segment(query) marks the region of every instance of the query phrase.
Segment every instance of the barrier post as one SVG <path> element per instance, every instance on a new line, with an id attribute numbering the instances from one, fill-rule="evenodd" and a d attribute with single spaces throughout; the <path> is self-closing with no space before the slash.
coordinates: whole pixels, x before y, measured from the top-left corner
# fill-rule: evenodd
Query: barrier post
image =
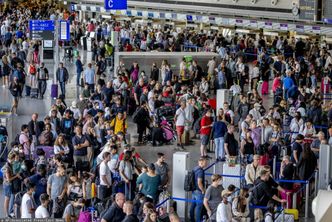
<path id="1" fill-rule="evenodd" d="M 297 208 L 297 193 L 296 191 L 293 195 L 292 200 L 292 208 L 295 209 Z"/>
<path id="2" fill-rule="evenodd" d="M 170 207 L 171 197 L 166 203 L 166 210 L 169 215 L 170 212 Z"/>
<path id="3" fill-rule="evenodd" d="M 315 171 L 315 175 L 314 190 L 314 195 L 317 196 L 318 186 L 318 175 L 319 177 L 318 173 L 319 174 L 318 170 Z"/>
<path id="4" fill-rule="evenodd" d="M 311 182 L 307 181 L 306 186 L 306 192 L 305 207 L 305 218 L 308 218 L 309 216 L 309 195 L 310 183 Z"/>
<path id="5" fill-rule="evenodd" d="M 275 177 L 276 175 L 276 156 L 274 156 L 273 159 L 273 178 L 277 178 Z"/>
<path id="6" fill-rule="evenodd" d="M 185 218 L 185 221 L 189 220 L 188 219 L 188 206 L 189 206 L 187 201 L 185 203 L 185 216 L 184 214 Z M 185 194 L 187 200 L 188 199 L 189 199 L 189 192 L 186 192 L 186 196 Z"/>
<path id="7" fill-rule="evenodd" d="M 285 212 L 283 208 L 282 211 L 282 222 L 285 222 Z"/>

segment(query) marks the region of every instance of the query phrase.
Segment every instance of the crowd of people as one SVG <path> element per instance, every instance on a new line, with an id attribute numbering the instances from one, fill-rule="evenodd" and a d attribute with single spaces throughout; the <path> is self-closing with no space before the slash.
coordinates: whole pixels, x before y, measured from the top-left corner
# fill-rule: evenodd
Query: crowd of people
<path id="1" fill-rule="evenodd" d="M 85 26 L 75 20 L 75 14 L 69 14 L 67 18 L 73 22 L 71 32 L 77 45 L 85 30 L 97 33 L 93 50 L 93 60 L 85 66 L 79 55 L 75 59 L 76 73 L 70 73 L 64 63 L 60 63 L 55 76 L 61 92 L 45 117 L 34 112 L 29 123 L 21 125 L 21 131 L 9 145 L 8 161 L 2 166 L 5 216 L 19 218 L 63 218 L 67 221 L 91 221 L 91 211 L 96 211 L 98 218 L 105 222 L 152 221 L 181 221 L 177 215 L 176 203 L 172 202 L 170 212 L 165 205 L 158 206 L 165 196 L 171 182 L 169 165 L 172 159 L 159 152 L 154 163 L 147 163 L 139 153 L 141 147 L 173 144 L 176 150 L 186 150 L 188 145 L 194 143 L 200 154 L 198 165 L 194 168 L 190 220 L 199 222 L 206 216 L 212 221 L 222 222 L 239 221 L 273 221 L 281 218 L 274 208 L 278 205 L 290 205 L 289 195 L 297 191 L 298 187 L 295 183 L 276 183 L 274 179 L 294 180 L 311 180 L 317 164 L 321 144 L 332 144 L 332 107 L 325 98 L 330 89 L 332 77 L 332 57 L 325 42 L 279 37 L 268 42 L 264 36 L 235 35 L 229 38 L 217 33 L 194 32 L 187 30 L 179 32 L 169 29 L 162 30 L 149 28 L 131 29 L 129 25 L 110 21 L 90 22 Z M 1 15 L 1 74 L 3 85 L 8 87 L 14 98 L 12 113 L 16 116 L 19 99 L 24 95 L 33 97 L 37 88 L 37 97 L 43 98 L 50 72 L 39 59 L 39 41 L 29 41 L 28 18 L 56 17 L 56 13 L 27 9 L 10 9 Z M 204 50 L 219 53 L 202 66 L 198 58 L 183 58 L 177 71 L 165 59 L 160 65 L 152 61 L 151 70 L 141 70 L 138 63 L 128 64 L 123 60 L 114 71 L 115 78 L 109 78 L 107 57 L 113 54 L 114 47 L 110 43 L 110 31 L 119 31 L 119 49 L 126 51 L 183 51 L 186 45 L 194 45 Z M 211 184 L 206 183 L 204 170 L 209 159 L 231 165 L 240 164 L 245 173 L 245 184 L 241 187 L 222 187 L 222 177 L 216 174 L 211 177 Z M 66 85 L 70 78 L 76 75 L 76 85 L 83 87 L 78 100 L 66 105 Z M 224 102 L 223 107 L 216 110 L 215 97 L 217 89 L 230 89 L 230 100 Z M 130 123 L 137 125 L 138 140 L 133 143 L 127 131 Z M 272 179 L 271 167 L 274 157 L 280 165 Z M 254 210 L 251 205 L 262 206 L 267 208 Z M 214 156 L 207 155 L 212 146 L 214 150 Z"/>

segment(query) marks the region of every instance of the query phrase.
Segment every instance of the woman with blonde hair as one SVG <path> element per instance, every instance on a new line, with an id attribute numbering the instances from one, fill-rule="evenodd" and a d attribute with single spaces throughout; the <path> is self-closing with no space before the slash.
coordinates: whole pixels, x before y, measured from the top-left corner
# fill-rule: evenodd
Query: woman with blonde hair
<path id="1" fill-rule="evenodd" d="M 240 190 L 240 192 L 239 196 L 234 199 L 232 205 L 232 211 L 234 216 L 233 221 L 250 222 L 249 212 L 249 190 L 245 188 L 244 188 Z"/>
<path id="2" fill-rule="evenodd" d="M 62 159 L 65 163 L 69 163 L 69 157 L 70 149 L 69 149 L 67 141 L 65 140 L 65 136 L 64 134 L 60 134 L 56 139 L 54 145 L 54 154 L 60 154 L 62 158 Z"/>
<path id="3" fill-rule="evenodd" d="M 11 69 L 9 65 L 8 58 L 5 54 L 2 58 L 2 71 L 3 83 L 3 87 L 8 86 L 9 84 L 9 76 L 11 73 Z"/>

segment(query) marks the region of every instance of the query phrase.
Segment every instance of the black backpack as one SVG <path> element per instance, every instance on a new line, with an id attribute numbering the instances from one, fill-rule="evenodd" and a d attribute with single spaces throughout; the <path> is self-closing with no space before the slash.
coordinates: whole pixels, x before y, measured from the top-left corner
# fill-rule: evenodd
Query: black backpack
<path id="1" fill-rule="evenodd" d="M 139 114 L 141 109 L 142 108 L 138 107 L 132 116 L 132 119 L 134 123 L 137 123 L 139 119 Z"/>
<path id="2" fill-rule="evenodd" d="M 184 189 L 186 192 L 190 192 L 195 190 L 195 171 L 193 170 L 191 171 L 189 171 L 185 177 L 184 185 Z"/>

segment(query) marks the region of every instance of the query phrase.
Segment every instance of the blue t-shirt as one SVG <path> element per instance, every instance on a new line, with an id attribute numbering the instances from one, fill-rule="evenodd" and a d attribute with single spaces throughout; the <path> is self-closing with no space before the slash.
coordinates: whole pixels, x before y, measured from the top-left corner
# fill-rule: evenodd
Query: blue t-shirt
<path id="1" fill-rule="evenodd" d="M 205 185 L 204 186 L 205 180 L 205 176 L 203 168 L 202 168 L 198 166 L 197 165 L 194 169 L 195 177 L 195 192 L 196 190 L 200 191 L 198 184 L 198 179 L 202 179 L 203 185 L 204 187 Z"/>
<path id="2" fill-rule="evenodd" d="M 29 181 L 34 184 L 36 185 L 34 196 L 35 201 L 38 203 L 39 203 L 39 199 L 40 195 L 47 192 L 47 181 L 46 177 L 43 177 L 43 176 L 39 174 L 36 174 L 29 177 Z"/>
<path id="3" fill-rule="evenodd" d="M 293 78 L 287 77 L 283 79 L 283 84 L 285 89 L 287 90 L 293 86 L 294 84 L 293 80 L 291 79 Z"/>

